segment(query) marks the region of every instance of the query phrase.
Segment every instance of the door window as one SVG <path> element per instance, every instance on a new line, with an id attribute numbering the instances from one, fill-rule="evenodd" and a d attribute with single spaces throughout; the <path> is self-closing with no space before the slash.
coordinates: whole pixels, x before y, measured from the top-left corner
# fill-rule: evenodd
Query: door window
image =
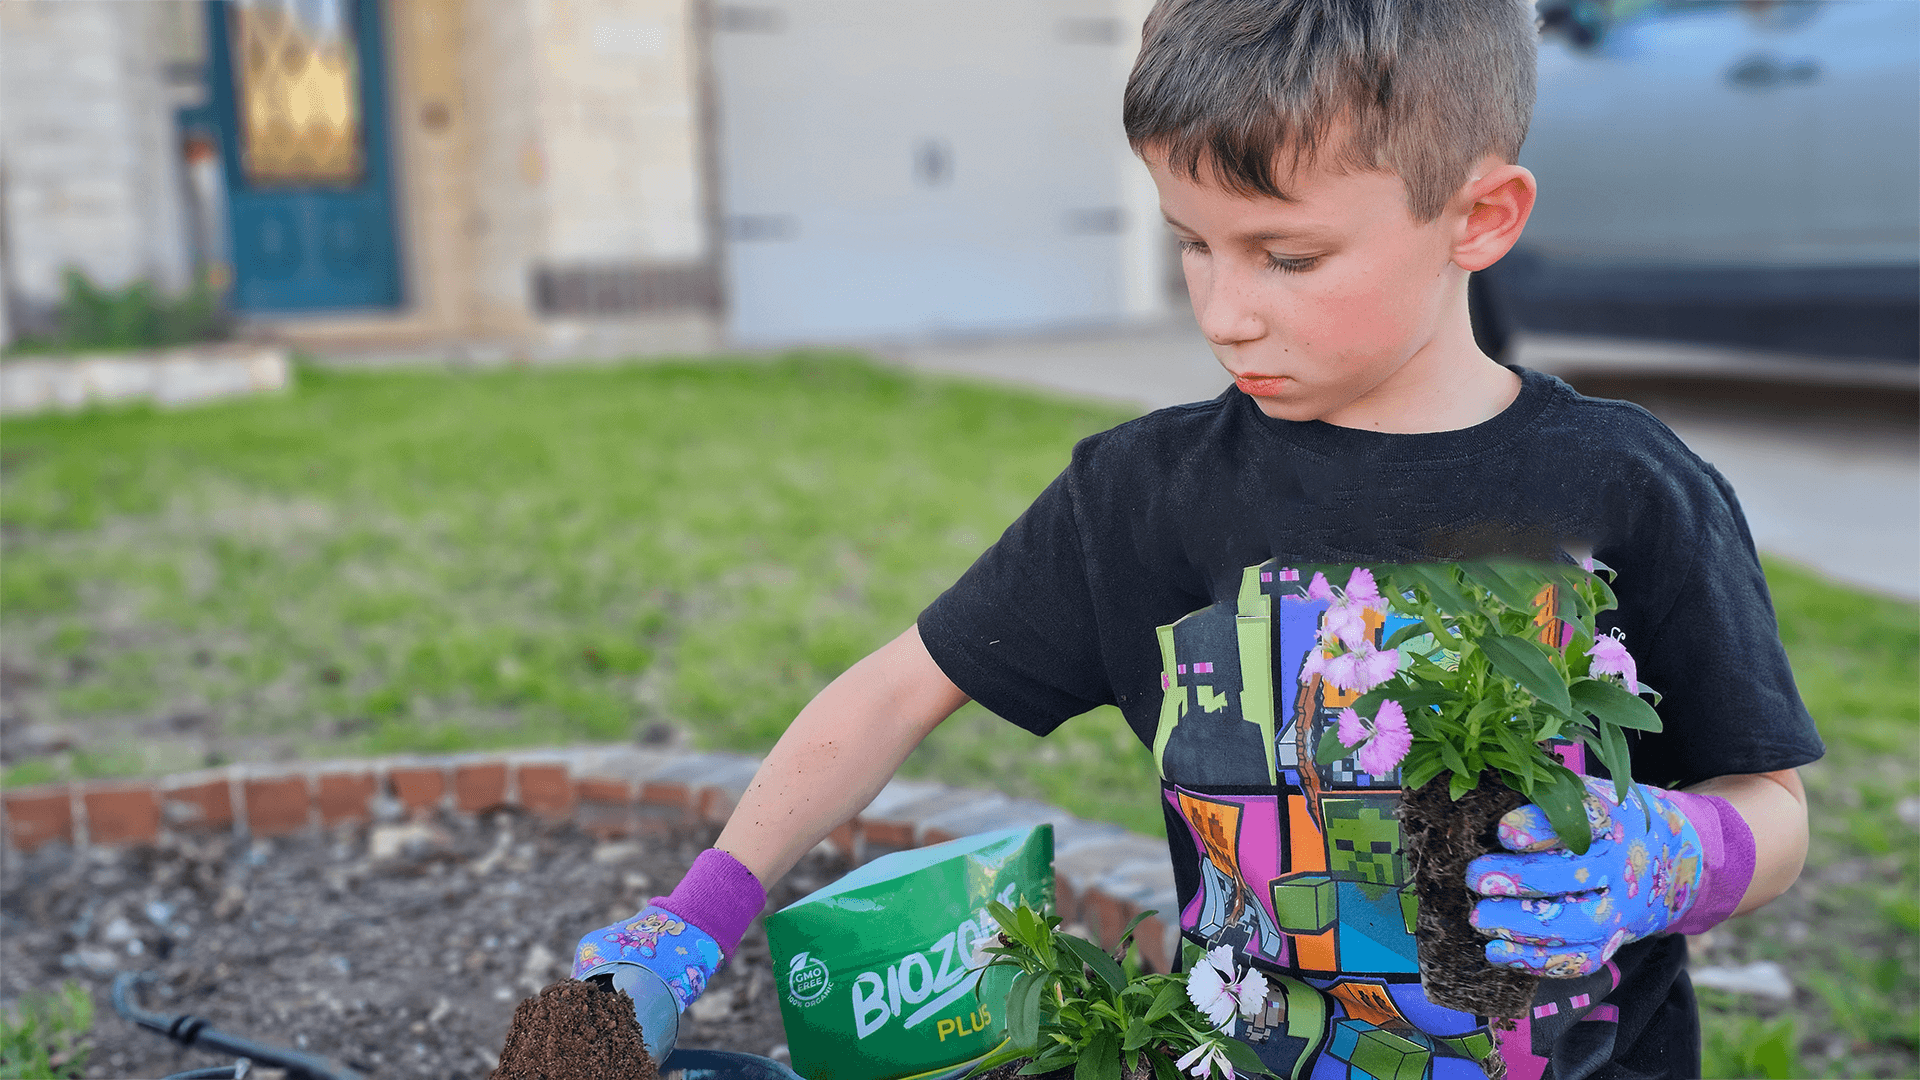
<path id="1" fill-rule="evenodd" d="M 239 126 L 242 171 L 249 184 L 260 186 L 305 185 L 352 186 L 359 182 L 365 167 L 362 105 L 359 95 L 359 62 L 349 6 L 345 0 L 237 0 L 230 7 L 229 25 Z"/>

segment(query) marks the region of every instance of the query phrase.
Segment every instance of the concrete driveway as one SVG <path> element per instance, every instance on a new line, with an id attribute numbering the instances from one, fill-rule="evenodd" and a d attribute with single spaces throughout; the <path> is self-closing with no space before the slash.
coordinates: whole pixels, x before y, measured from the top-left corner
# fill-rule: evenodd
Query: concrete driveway
<path id="1" fill-rule="evenodd" d="M 1648 407 L 1734 483 L 1760 549 L 1808 566 L 1835 580 L 1906 600 L 1920 600 L 1920 430 L 1913 407 L 1920 370 L 1904 366 L 1772 357 L 1718 349 L 1524 336 L 1517 342 L 1515 362 L 1562 376 L 1591 394 L 1629 398 Z M 901 344 L 876 351 L 908 366 L 1124 402 L 1148 409 L 1213 397 L 1229 384 L 1190 320 L 1117 331 L 1030 338 Z"/>

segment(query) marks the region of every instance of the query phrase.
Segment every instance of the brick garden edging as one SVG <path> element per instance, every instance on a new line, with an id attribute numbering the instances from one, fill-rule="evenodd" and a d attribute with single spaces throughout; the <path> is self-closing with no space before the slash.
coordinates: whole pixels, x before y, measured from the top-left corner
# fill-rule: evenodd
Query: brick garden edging
<path id="1" fill-rule="evenodd" d="M 439 811 L 471 816 L 496 807 L 517 807 L 552 821 L 570 820 L 589 833 L 608 838 L 666 831 L 679 825 L 724 823 L 761 761 L 738 754 L 648 750 L 622 746 L 439 757 L 403 757 L 279 765 L 235 765 L 158 778 L 41 785 L 0 792 L 6 846 L 25 854 L 57 841 L 77 847 L 152 844 L 168 834 L 219 831 L 267 837 Z M 1051 822 L 1055 832 L 1056 904 L 1064 923 L 1078 923 L 1110 948 L 1133 915 L 1151 908 L 1161 913 L 1143 923 L 1137 935 L 1143 958 L 1154 970 L 1169 971 L 1178 945 L 1177 899 L 1165 844 L 1110 824 L 1085 821 L 1044 803 L 924 781 L 894 779 L 860 815 L 823 842 L 856 865 L 892 851 L 934 844 L 983 831 Z"/>

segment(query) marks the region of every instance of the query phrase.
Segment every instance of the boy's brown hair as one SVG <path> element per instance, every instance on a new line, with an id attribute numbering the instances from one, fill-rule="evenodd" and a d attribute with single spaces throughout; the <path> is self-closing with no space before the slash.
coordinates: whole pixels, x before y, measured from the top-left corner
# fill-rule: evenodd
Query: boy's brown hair
<path id="1" fill-rule="evenodd" d="M 1142 48 L 1126 87 L 1123 122 L 1134 151 L 1165 154 L 1169 168 L 1198 180 L 1204 163 L 1217 183 L 1241 194 L 1287 198 L 1278 181 L 1293 168 L 1316 160 L 1330 167 L 1396 173 L 1405 182 L 1412 217 L 1422 222 L 1433 220 L 1468 177 L 1472 163 L 1488 152 L 1513 162 L 1525 137 L 1535 95 L 1536 34 L 1532 5 L 1525 0 L 1160 0 L 1145 22 Z"/>

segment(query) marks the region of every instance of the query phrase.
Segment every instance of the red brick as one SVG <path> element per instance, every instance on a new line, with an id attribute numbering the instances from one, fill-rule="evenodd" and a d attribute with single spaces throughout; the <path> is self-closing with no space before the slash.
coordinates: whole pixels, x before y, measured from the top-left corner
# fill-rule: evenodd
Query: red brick
<path id="1" fill-rule="evenodd" d="M 14 847 L 23 852 L 30 852 L 49 842 L 57 840 L 71 843 L 73 839 L 73 819 L 70 791 L 64 786 L 55 789 L 38 788 L 5 793 L 4 798 L 8 837 Z"/>
<path id="2" fill-rule="evenodd" d="M 392 769 L 388 772 L 388 781 L 396 798 L 410 810 L 430 810 L 438 807 L 445 793 L 447 780 L 443 769 L 428 767 L 405 767 Z"/>
<path id="3" fill-rule="evenodd" d="M 858 854 L 859 838 L 854 820 L 842 824 L 829 833 L 825 842 L 842 858 L 852 864 L 856 861 Z"/>
<path id="4" fill-rule="evenodd" d="M 458 766 L 454 774 L 455 807 L 463 813 L 476 813 L 506 803 L 507 767 L 502 761 Z"/>
<path id="5" fill-rule="evenodd" d="M 552 818 L 565 818 L 571 815 L 573 807 L 573 792 L 566 767 L 558 764 L 524 765 L 518 769 L 519 796 L 521 805 L 537 815 Z"/>
<path id="6" fill-rule="evenodd" d="M 732 792 L 717 786 L 706 786 L 698 789 L 695 798 L 697 808 L 696 817 L 707 822 L 715 824 L 725 824 L 737 804 Z"/>
<path id="7" fill-rule="evenodd" d="M 1116 945 L 1120 934 L 1133 913 L 1129 906 L 1108 896 L 1098 888 L 1088 889 L 1081 902 L 1081 920 L 1097 938 L 1103 948 L 1110 949 Z"/>
<path id="8" fill-rule="evenodd" d="M 914 846 L 914 827 L 912 823 L 886 820 L 859 819 L 861 831 L 866 848 L 874 854 L 907 849 Z M 883 849 L 875 853 L 874 848 Z"/>
<path id="9" fill-rule="evenodd" d="M 574 781 L 574 794 L 577 802 L 627 806 L 633 801 L 631 786 L 626 781 L 611 778 L 593 777 Z"/>
<path id="10" fill-rule="evenodd" d="M 309 794 L 306 777 L 298 775 L 246 779 L 243 786 L 243 795 L 248 831 L 255 836 L 270 836 L 291 834 L 306 828 L 309 822 Z"/>
<path id="11" fill-rule="evenodd" d="M 1167 973 L 1172 971 L 1171 959 L 1167 951 L 1167 925 L 1159 915 L 1145 918 L 1136 929 L 1134 939 L 1139 949 L 1141 960 L 1150 972 Z"/>
<path id="12" fill-rule="evenodd" d="M 657 782 L 649 781 L 643 784 L 639 801 L 647 806 L 659 806 L 685 810 L 689 804 L 689 791 L 687 785 L 676 782 Z"/>
<path id="13" fill-rule="evenodd" d="M 370 803 L 377 790 L 376 780 L 371 772 L 323 773 L 318 779 L 316 798 L 323 824 L 329 826 L 343 822 L 364 822 L 371 819 Z"/>
<path id="14" fill-rule="evenodd" d="M 1079 921 L 1078 898 L 1075 891 L 1064 875 L 1059 875 L 1055 881 L 1055 913 L 1061 919 L 1063 924 L 1069 924 Z"/>
<path id="15" fill-rule="evenodd" d="M 157 840 L 160 820 L 159 800 L 153 787 L 147 784 L 103 787 L 86 791 L 83 796 L 88 825 L 88 842 L 99 844 L 146 843 Z"/>
<path id="16" fill-rule="evenodd" d="M 222 829 L 231 825 L 234 819 L 231 789 L 227 780 L 223 778 L 161 791 L 163 817 L 171 827 L 183 829 Z"/>

